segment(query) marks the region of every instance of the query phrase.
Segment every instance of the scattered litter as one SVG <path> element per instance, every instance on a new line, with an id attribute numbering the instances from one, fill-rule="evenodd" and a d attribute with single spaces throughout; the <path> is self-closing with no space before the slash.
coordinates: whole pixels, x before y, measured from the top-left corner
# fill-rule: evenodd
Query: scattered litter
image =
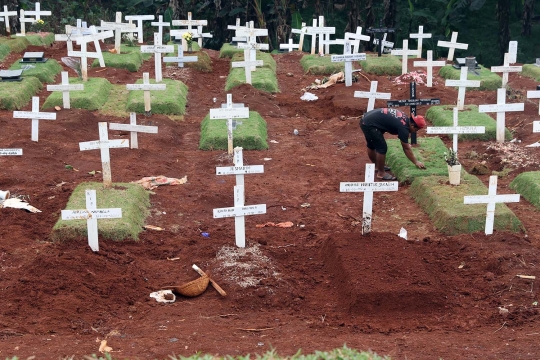
<path id="1" fill-rule="evenodd" d="M 268 161 L 272 160 L 272 158 L 263 158 L 264 161 Z"/>
<path id="2" fill-rule="evenodd" d="M 62 181 L 61 183 L 56 184 L 56 187 L 60 187 L 67 183 L 67 182 Z"/>
<path id="3" fill-rule="evenodd" d="M 509 313 L 509 310 L 507 308 L 503 307 L 498 307 L 499 311 L 499 314 L 505 316 Z"/>
<path id="4" fill-rule="evenodd" d="M 407 84 L 411 82 L 416 82 L 417 85 L 423 85 L 427 83 L 427 74 L 424 72 L 420 70 L 421 71 L 415 71 L 400 75 L 400 76 L 396 77 L 393 81 L 395 85 L 400 85 Z M 437 81 L 433 81 L 433 85 L 437 85 Z"/>
<path id="5" fill-rule="evenodd" d="M 114 349 L 109 346 L 107 346 L 107 340 L 102 340 L 99 347 L 99 351 L 102 353 L 108 352 L 106 353 L 108 353 L 112 351 Z"/>
<path id="6" fill-rule="evenodd" d="M 295 135 L 299 135 L 299 131 L 296 129 L 294 129 L 293 134 Z"/>
<path id="7" fill-rule="evenodd" d="M 170 303 L 175 302 L 176 298 L 176 297 L 172 291 L 173 290 L 159 290 L 161 291 L 153 292 L 149 295 L 151 298 L 155 298 L 157 302 Z"/>
<path id="8" fill-rule="evenodd" d="M 158 176 L 145 177 L 140 180 L 131 182 L 136 183 L 142 185 L 145 189 L 149 190 L 153 190 L 159 186 L 166 185 L 176 185 L 185 184 L 187 181 L 187 175 L 180 179 L 176 178 L 171 178 L 162 175 Z"/>
<path id="9" fill-rule="evenodd" d="M 0 201 L 2 201 L 8 199 L 10 196 L 10 194 L 9 190 L 3 191 L 4 190 L 0 190 Z"/>
<path id="10" fill-rule="evenodd" d="M 465 264 L 465 262 L 461 262 L 461 263 L 458 267 L 458 269 L 460 269 L 464 268 Z"/>
<path id="11" fill-rule="evenodd" d="M 61 107 L 60 106 L 56 106 L 54 107 L 56 111 L 60 111 L 61 109 Z"/>
<path id="12" fill-rule="evenodd" d="M 281 208 L 284 212 L 287 208 L 283 206 L 282 207 L 281 205 Z"/>
<path id="13" fill-rule="evenodd" d="M 535 276 L 525 275 L 516 275 L 516 277 L 518 277 L 522 279 L 526 279 L 535 280 L 536 278 Z"/>
<path id="14" fill-rule="evenodd" d="M 406 241 L 407 239 L 407 231 L 406 229 L 402 227 L 399 232 L 398 236 L 404 238 Z"/>
<path id="15" fill-rule="evenodd" d="M 17 208 L 26 210 L 33 213 L 40 213 L 41 211 L 36 208 L 32 206 L 28 203 L 18 198 L 9 198 L 0 203 L 0 207 L 7 208 Z"/>
<path id="16" fill-rule="evenodd" d="M 201 232 L 201 235 L 204 237 L 209 238 L 210 236 L 211 235 L 207 232 Z"/>
<path id="17" fill-rule="evenodd" d="M 180 258 L 178 257 L 171 258 L 167 257 L 168 262 L 169 261 L 173 261 L 180 260 Z"/>
<path id="18" fill-rule="evenodd" d="M 306 101 L 314 101 L 318 99 L 318 97 L 314 94 L 309 92 L 305 92 L 304 95 L 302 95 L 300 99 Z"/>
<path id="19" fill-rule="evenodd" d="M 65 164 L 65 168 L 68 170 L 78 171 L 76 172 L 80 171 L 79 170 L 75 168 L 71 165 L 67 164 L 66 166 Z"/>
<path id="20" fill-rule="evenodd" d="M 294 226 L 294 224 L 292 222 L 288 221 L 286 222 L 277 223 L 271 222 L 267 222 L 263 224 L 258 224 L 257 223 L 256 228 L 270 227 L 289 228 Z"/>
<path id="21" fill-rule="evenodd" d="M 143 228 L 147 230 L 163 231 L 163 228 L 157 226 L 149 225 L 145 225 Z"/>
<path id="22" fill-rule="evenodd" d="M 502 143 L 498 142 L 491 142 L 486 148 L 486 150 L 496 150 L 497 156 L 501 159 L 501 163 L 504 165 L 509 164 L 507 165 L 514 168 L 519 167 L 533 166 L 539 163 L 540 161 L 539 157 L 535 153 L 521 147 L 515 143 L 506 142 Z"/>
<path id="23" fill-rule="evenodd" d="M 95 176 L 97 172 L 98 173 L 101 173 L 101 171 L 98 171 L 94 170 L 87 173 L 90 175 L 91 175 Z"/>
<path id="24" fill-rule="evenodd" d="M 310 203 L 304 203 L 300 205 L 302 208 L 306 208 L 310 207 Z"/>
<path id="25" fill-rule="evenodd" d="M 221 296 L 225 296 L 227 295 L 225 291 L 206 273 L 195 264 L 193 264 L 192 267 L 197 273 L 203 277 L 207 277 L 211 284 Z"/>
<path id="26" fill-rule="evenodd" d="M 540 141 L 538 142 L 536 142 L 532 144 L 528 145 L 525 146 L 528 147 L 540 147 Z"/>
<path id="27" fill-rule="evenodd" d="M 277 140 L 271 140 L 268 142 L 272 143 L 276 143 L 276 144 L 280 142 L 276 141 Z"/>
<path id="28" fill-rule="evenodd" d="M 206 276 L 202 276 L 194 280 L 179 286 L 167 286 L 162 288 L 165 290 L 169 290 L 184 296 L 189 297 L 195 297 L 201 295 L 207 288 L 209 283 L 209 279 L 207 275 Z"/>

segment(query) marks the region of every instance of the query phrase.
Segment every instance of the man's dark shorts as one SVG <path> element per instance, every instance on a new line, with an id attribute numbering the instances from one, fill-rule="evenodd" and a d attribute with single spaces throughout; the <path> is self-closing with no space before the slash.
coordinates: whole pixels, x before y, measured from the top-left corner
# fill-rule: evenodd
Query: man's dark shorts
<path id="1" fill-rule="evenodd" d="M 360 122 L 360 127 L 364 134 L 368 148 L 375 151 L 380 154 L 386 154 L 387 150 L 387 144 L 385 140 L 382 132 L 378 129 L 374 127 L 365 125 Z"/>

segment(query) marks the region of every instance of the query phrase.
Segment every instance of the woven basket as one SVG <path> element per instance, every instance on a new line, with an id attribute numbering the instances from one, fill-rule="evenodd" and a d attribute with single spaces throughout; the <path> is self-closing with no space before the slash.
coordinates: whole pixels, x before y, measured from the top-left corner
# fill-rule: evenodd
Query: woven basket
<path id="1" fill-rule="evenodd" d="M 206 275 L 194 280 L 180 286 L 176 286 L 164 287 L 164 289 L 172 290 L 184 296 L 189 297 L 193 297 L 201 295 L 207 288 L 209 283 L 209 277 Z"/>

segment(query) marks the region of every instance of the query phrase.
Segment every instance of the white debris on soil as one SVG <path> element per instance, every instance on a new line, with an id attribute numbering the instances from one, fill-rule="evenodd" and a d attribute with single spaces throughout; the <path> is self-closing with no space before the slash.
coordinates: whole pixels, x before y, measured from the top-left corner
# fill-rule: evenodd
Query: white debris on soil
<path id="1" fill-rule="evenodd" d="M 538 156 L 534 150 L 526 148 L 519 144 L 514 142 L 506 142 L 502 143 L 498 142 L 492 142 L 487 145 L 486 150 L 492 149 L 496 151 L 497 156 L 500 157 L 502 163 L 514 168 L 521 167 L 525 167 L 533 165 L 540 165 L 540 156 Z"/>

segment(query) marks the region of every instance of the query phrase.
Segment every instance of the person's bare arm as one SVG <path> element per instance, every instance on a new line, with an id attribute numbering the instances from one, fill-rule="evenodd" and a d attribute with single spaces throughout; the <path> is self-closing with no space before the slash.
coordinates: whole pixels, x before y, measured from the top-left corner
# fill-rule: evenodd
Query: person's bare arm
<path id="1" fill-rule="evenodd" d="M 417 168 L 424 169 L 426 168 L 424 164 L 416 159 L 416 158 L 409 143 L 401 142 L 402 147 L 404 152 L 407 157 Z"/>

